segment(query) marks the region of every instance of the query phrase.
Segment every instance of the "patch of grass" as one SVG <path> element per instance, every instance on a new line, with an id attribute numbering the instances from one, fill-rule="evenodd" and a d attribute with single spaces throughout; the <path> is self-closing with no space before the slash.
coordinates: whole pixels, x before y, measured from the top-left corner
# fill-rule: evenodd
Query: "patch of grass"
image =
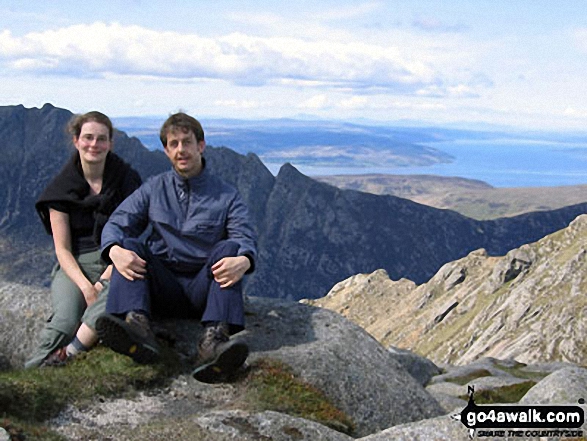
<path id="1" fill-rule="evenodd" d="M 48 432 L 35 438 L 34 432 L 44 433 L 43 422 L 55 416 L 69 404 L 82 405 L 100 397 L 109 397 L 135 393 L 137 390 L 165 385 L 172 373 L 179 370 L 179 364 L 175 357 L 164 357 L 170 361 L 163 364 L 146 366 L 136 364 L 129 358 L 99 346 L 86 354 L 82 354 L 63 367 L 16 370 L 0 372 L 0 418 L 4 418 L 14 431 L 26 433 L 22 439 L 60 439 L 49 437 Z"/>
<path id="2" fill-rule="evenodd" d="M 474 399 L 476 404 L 488 404 L 511 403 L 517 403 L 528 391 L 531 388 L 537 383 L 533 381 L 526 381 L 524 382 L 495 389 L 475 392 Z M 469 400 L 467 394 L 459 397 L 465 400 Z"/>
<path id="3" fill-rule="evenodd" d="M 66 439 L 60 435 L 48 429 L 37 424 L 33 424 L 14 419 L 0 418 L 0 428 L 3 428 L 9 435 L 11 441 L 66 441 Z"/>
<path id="4" fill-rule="evenodd" d="M 342 433 L 352 434 L 355 427 L 353 421 L 343 412 L 334 406 L 326 396 L 321 391 L 298 378 L 294 375 L 288 366 L 276 360 L 262 359 L 252 364 L 245 385 L 246 389 L 245 398 L 251 406 L 260 410 L 272 410 L 307 419 L 316 421 Z"/>

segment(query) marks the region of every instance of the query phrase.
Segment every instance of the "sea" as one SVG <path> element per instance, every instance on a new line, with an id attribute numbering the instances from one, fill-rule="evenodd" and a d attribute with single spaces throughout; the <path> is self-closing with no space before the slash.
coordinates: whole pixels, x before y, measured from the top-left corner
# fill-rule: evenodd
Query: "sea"
<path id="1" fill-rule="evenodd" d="M 425 174 L 467 178 L 483 181 L 495 187 L 548 187 L 587 184 L 587 142 L 565 142 L 503 139 L 492 139 L 488 140 L 457 140 L 425 144 L 449 154 L 455 158 L 452 163 L 441 163 L 428 166 L 406 167 L 339 167 L 315 166 L 292 163 L 299 171 L 308 176 L 363 174 L 393 174 L 402 175 Z M 278 163 L 264 163 L 276 175 L 282 164 Z"/>
<path id="2" fill-rule="evenodd" d="M 403 175 L 424 174 L 465 178 L 483 181 L 495 187 L 549 187 L 587 184 L 587 132 L 563 133 L 467 130 L 431 127 L 414 128 L 361 125 L 319 121 L 275 120 L 259 121 L 221 120 L 206 121 L 208 144 L 216 146 L 226 146 L 242 154 L 250 152 L 256 153 L 275 176 L 286 159 L 302 173 L 309 176 L 364 174 L 390 174 Z M 454 161 L 426 166 L 384 166 L 378 155 L 385 156 L 385 146 L 390 143 L 432 147 L 453 157 Z M 150 149 L 161 148 L 157 128 L 161 121 L 130 117 L 117 121 L 117 127 L 138 138 Z M 345 152 L 346 162 L 326 161 L 320 150 L 323 146 L 342 148 Z M 359 155 L 353 156 L 360 144 L 372 149 L 370 161 L 362 161 Z M 296 155 L 288 154 L 305 145 L 303 160 L 296 164 Z"/>

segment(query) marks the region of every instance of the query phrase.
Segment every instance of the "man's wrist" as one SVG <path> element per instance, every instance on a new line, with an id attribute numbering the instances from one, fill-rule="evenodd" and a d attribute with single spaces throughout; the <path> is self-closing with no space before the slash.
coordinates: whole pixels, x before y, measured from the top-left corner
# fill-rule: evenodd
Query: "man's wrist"
<path id="1" fill-rule="evenodd" d="M 107 245 L 102 248 L 101 255 L 102 260 L 108 264 L 112 264 L 110 253 L 113 247 L 117 246 L 119 244 L 113 243 L 108 245 Z"/>
<path id="2" fill-rule="evenodd" d="M 254 260 L 251 255 L 247 254 L 243 254 L 238 256 L 239 257 L 244 257 L 247 259 L 248 263 L 248 267 L 246 270 L 246 274 L 248 274 L 252 272 L 254 268 Z"/>
<path id="3" fill-rule="evenodd" d="M 110 261 L 113 261 L 112 258 L 113 251 L 115 254 L 119 248 L 122 248 L 117 244 L 113 244 L 109 246 L 108 251 L 108 256 L 110 259 Z"/>

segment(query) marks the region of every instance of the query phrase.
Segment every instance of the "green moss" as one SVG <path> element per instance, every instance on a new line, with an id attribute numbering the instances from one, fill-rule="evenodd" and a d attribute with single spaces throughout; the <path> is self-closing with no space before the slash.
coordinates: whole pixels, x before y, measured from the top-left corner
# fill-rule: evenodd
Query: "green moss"
<path id="1" fill-rule="evenodd" d="M 15 370 L 0 373 L 0 417 L 10 421 L 14 430 L 24 430 L 27 434 L 26 440 L 35 439 L 31 434 L 35 431 L 43 432 L 43 422 L 56 415 L 69 404 L 81 405 L 90 401 L 98 396 L 108 397 L 132 393 L 139 389 L 165 384 L 172 372 L 178 369 L 177 359 L 166 357 L 170 364 L 147 366 L 135 364 L 131 359 L 99 346 L 90 352 L 80 356 L 64 367 Z"/>
<path id="2" fill-rule="evenodd" d="M 533 381 L 526 381 L 521 383 L 502 387 L 494 389 L 475 392 L 474 398 L 476 404 L 486 404 L 509 403 L 517 403 L 528 391 L 531 388 L 537 383 Z M 469 400 L 467 394 L 459 397 L 465 400 Z"/>
<path id="3" fill-rule="evenodd" d="M 351 434 L 354 429 L 354 423 L 346 414 L 334 406 L 326 396 L 319 390 L 296 377 L 286 365 L 274 360 L 262 359 L 253 364 L 246 382 L 246 399 L 250 405 L 259 410 L 272 410 L 307 419 L 316 421 L 343 433 Z"/>
<path id="4" fill-rule="evenodd" d="M 138 365 L 128 358 L 102 347 L 98 347 L 86 354 L 80 356 L 64 367 L 8 371 L 0 373 L 0 426 L 10 433 L 13 440 L 40 441 L 62 441 L 63 437 L 47 428 L 46 421 L 55 416 L 69 404 L 81 407 L 101 398 L 131 396 L 141 390 L 166 386 L 180 373 L 184 373 L 190 367 L 181 365 L 172 350 L 165 354 L 165 364 L 153 365 Z M 263 360 L 254 363 L 248 371 L 233 379 L 241 394 L 242 408 L 252 411 L 272 410 L 316 421 L 341 432 L 351 434 L 355 428 L 352 420 L 329 401 L 322 392 L 296 377 L 286 365 L 275 361 Z"/>

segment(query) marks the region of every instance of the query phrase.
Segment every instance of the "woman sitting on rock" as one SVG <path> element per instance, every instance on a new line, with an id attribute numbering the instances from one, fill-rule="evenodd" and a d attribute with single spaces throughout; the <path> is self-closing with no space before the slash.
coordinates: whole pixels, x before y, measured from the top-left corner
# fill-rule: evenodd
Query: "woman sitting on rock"
<path id="1" fill-rule="evenodd" d="M 57 176 L 53 179 L 42 193 L 35 206 L 48 233 L 52 234 L 58 263 L 53 271 L 51 289 L 53 313 L 41 335 L 39 346 L 24 367 L 46 366 L 63 364 L 68 358 L 92 347 L 98 340 L 95 330 L 95 320 L 105 310 L 107 286 L 112 269 L 100 259 L 100 238 L 102 229 L 114 209 L 142 183 L 137 172 L 111 151 L 113 144 L 113 127 L 109 117 L 99 112 L 94 111 L 73 117 L 68 126 L 76 151 Z"/>

